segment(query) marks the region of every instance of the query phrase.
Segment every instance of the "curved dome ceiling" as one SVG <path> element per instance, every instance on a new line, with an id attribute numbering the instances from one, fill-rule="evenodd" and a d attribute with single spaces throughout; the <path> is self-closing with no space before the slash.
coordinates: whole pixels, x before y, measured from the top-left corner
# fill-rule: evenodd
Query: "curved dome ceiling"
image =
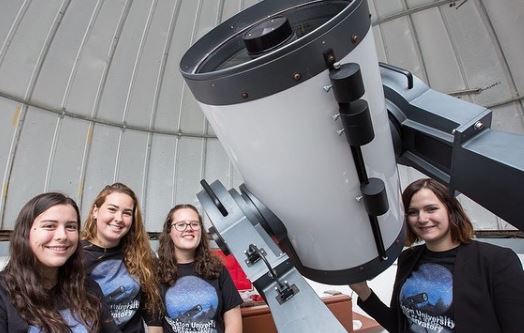
<path id="1" fill-rule="evenodd" d="M 228 187 L 238 186 L 243 181 L 228 159 L 185 84 L 178 70 L 180 58 L 192 43 L 219 23 L 258 1 L 252 0 L 152 0 L 148 1 L 104 0 L 11 0 L 2 2 L 0 14 L 0 172 L 2 188 L 0 203 L 1 229 L 11 230 L 19 208 L 31 197 L 39 192 L 55 190 L 67 193 L 77 200 L 84 216 L 89 204 L 104 185 L 116 181 L 127 183 L 137 192 L 142 204 L 148 231 L 159 231 L 168 210 L 176 203 L 195 202 L 200 179 L 219 179 Z M 489 1 L 369 0 L 379 60 L 410 70 L 436 89 L 490 108 L 494 111 L 493 127 L 508 131 L 524 133 L 523 101 L 524 83 L 524 40 L 520 35 L 524 28 L 524 5 L 521 0 Z M 478 229 L 503 229 L 512 227 L 465 199 L 461 199 L 474 214 L 474 221 Z M 401 168 L 403 184 L 418 176 L 412 169 Z"/>

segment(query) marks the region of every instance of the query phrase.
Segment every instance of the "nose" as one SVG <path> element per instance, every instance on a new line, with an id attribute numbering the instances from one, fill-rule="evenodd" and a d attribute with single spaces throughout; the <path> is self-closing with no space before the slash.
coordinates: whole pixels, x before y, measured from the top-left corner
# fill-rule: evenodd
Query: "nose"
<path id="1" fill-rule="evenodd" d="M 420 211 L 418 215 L 418 222 L 423 223 L 424 223 L 428 222 L 429 214 L 425 213 L 424 211 Z"/>
<path id="2" fill-rule="evenodd" d="M 57 227 L 54 234 L 54 238 L 57 240 L 61 240 L 66 239 L 67 235 L 66 230 L 64 225 L 62 225 Z"/>
<path id="3" fill-rule="evenodd" d="M 114 216 L 114 219 L 117 221 L 122 221 L 123 219 L 123 212 L 119 211 L 117 211 Z"/>

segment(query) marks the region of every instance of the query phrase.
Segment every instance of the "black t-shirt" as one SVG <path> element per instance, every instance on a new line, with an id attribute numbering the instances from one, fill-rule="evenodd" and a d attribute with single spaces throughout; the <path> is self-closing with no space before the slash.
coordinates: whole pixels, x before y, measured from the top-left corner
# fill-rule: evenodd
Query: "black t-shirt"
<path id="1" fill-rule="evenodd" d="M 115 322 L 124 333 L 145 333 L 144 320 L 148 326 L 162 326 L 160 314 L 156 316 L 146 313 L 142 299 L 142 292 L 138 279 L 130 275 L 124 263 L 122 250 L 120 246 L 107 249 L 99 247 L 83 239 L 82 244 L 84 251 L 85 266 L 90 277 L 98 283 L 104 295 L 104 299 L 110 310 Z"/>
<path id="2" fill-rule="evenodd" d="M 4 289 L 3 283 L 0 283 L 0 332 L 5 333 L 40 333 L 42 329 L 28 324 L 20 315 L 12 303 L 9 295 L 6 289 Z M 120 333 L 119 329 L 115 324 L 107 307 L 102 302 L 101 325 L 101 333 Z M 70 309 L 63 308 L 59 311 L 65 321 L 74 333 L 79 333 L 88 332 L 85 326 L 79 322 L 71 312 Z M 88 278 L 86 280 L 86 289 L 87 293 L 92 294 L 101 299 L 103 296 L 101 290 L 95 282 Z M 63 303 L 59 298 L 56 303 L 59 305 Z M 53 294 L 53 290 L 51 290 L 49 294 Z"/>
<path id="3" fill-rule="evenodd" d="M 171 286 L 164 285 L 162 293 L 165 306 L 166 314 L 164 320 L 164 332 L 169 333 L 220 333 L 224 332 L 224 327 L 223 314 L 229 310 L 241 304 L 242 300 L 227 270 L 224 268 L 217 279 L 209 280 L 197 275 L 194 270 L 194 263 L 188 264 L 178 264 L 178 280 Z"/>
<path id="4" fill-rule="evenodd" d="M 458 247 L 450 250 L 442 252 L 433 252 L 427 249 L 426 250 L 413 271 L 404 283 L 400 291 L 399 299 L 401 308 L 409 323 L 409 332 L 432 332 L 447 333 L 454 332 L 455 326 L 453 312 L 453 269 Z"/>

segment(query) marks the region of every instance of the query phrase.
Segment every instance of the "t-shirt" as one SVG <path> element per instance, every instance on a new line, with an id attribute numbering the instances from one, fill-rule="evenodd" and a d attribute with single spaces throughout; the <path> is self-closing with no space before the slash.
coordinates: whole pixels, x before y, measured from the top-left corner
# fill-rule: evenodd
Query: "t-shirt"
<path id="1" fill-rule="evenodd" d="M 112 316 L 115 322 L 124 333 L 145 333 L 144 320 L 148 326 L 161 326 L 161 315 L 156 316 L 148 314 L 145 310 L 142 300 L 142 292 L 138 279 L 131 275 L 128 271 L 123 260 L 123 255 L 121 246 L 106 249 L 97 246 L 83 239 L 82 244 L 84 251 L 84 258 L 87 271 L 90 277 L 98 283 L 104 295 L 104 300 L 108 306 Z"/>
<path id="2" fill-rule="evenodd" d="M 9 294 L 2 284 L 0 282 L 0 332 L 13 333 L 41 333 L 41 328 L 30 325 L 22 318 L 17 310 L 12 303 Z M 87 328 L 74 317 L 70 309 L 62 308 L 59 312 L 73 333 L 88 333 Z M 102 302 L 101 325 L 101 333 L 118 333 L 120 331 L 114 322 L 107 307 Z M 86 281 L 86 288 L 87 292 L 101 298 L 103 293 L 95 282 L 88 278 Z M 61 300 L 57 300 L 60 309 Z"/>
<path id="3" fill-rule="evenodd" d="M 169 333 L 220 333 L 224 332 L 224 325 L 223 316 L 225 312 L 241 304 L 242 300 L 232 281 L 231 277 L 225 268 L 223 268 L 218 278 L 212 280 L 206 279 L 196 274 L 194 270 L 194 263 L 180 264 L 177 266 L 178 272 L 178 277 L 175 283 L 171 286 L 163 285 L 163 297 L 166 313 L 164 320 L 164 332 Z"/>
<path id="4" fill-rule="evenodd" d="M 417 264 L 413 271 L 404 283 L 400 291 L 399 300 L 402 311 L 407 318 L 409 326 L 409 332 L 426 332 L 445 333 L 454 332 L 455 326 L 453 312 L 453 268 L 457 251 L 457 247 L 448 251 L 440 252 L 433 252 L 427 249 Z"/>

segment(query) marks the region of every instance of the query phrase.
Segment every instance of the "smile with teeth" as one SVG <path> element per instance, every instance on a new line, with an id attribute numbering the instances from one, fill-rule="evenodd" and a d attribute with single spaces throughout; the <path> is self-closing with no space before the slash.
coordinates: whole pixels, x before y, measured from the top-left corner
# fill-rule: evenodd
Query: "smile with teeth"
<path id="1" fill-rule="evenodd" d="M 121 231 L 124 227 L 123 225 L 113 224 L 109 224 L 109 228 L 110 226 L 112 230 L 115 231 Z"/>
<path id="2" fill-rule="evenodd" d="M 421 230 L 431 230 L 429 229 L 433 228 L 437 226 L 419 226 L 417 227 Z"/>
<path id="3" fill-rule="evenodd" d="M 71 246 L 67 246 L 64 245 L 60 246 L 46 246 L 46 248 L 52 251 L 57 253 L 61 253 L 66 252 L 69 248 Z"/>

